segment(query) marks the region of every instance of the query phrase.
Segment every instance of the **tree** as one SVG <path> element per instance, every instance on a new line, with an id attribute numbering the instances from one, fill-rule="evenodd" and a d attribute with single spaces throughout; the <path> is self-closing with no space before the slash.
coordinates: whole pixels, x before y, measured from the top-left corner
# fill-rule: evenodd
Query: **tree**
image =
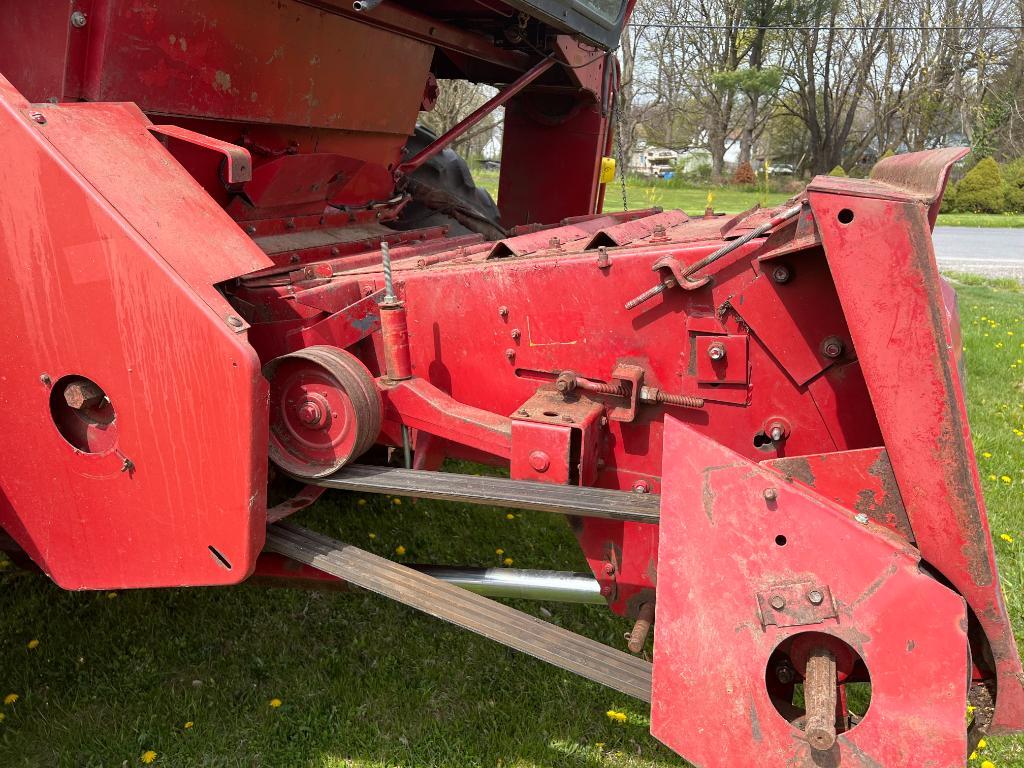
<path id="1" fill-rule="evenodd" d="M 420 113 L 419 122 L 439 135 L 450 129 L 484 103 L 494 94 L 493 89 L 463 80 L 438 80 L 439 93 L 436 105 L 432 111 Z M 465 157 L 481 153 L 493 136 L 501 118 L 501 112 L 492 112 L 464 134 L 452 142 L 451 147 L 457 153 Z"/>
<path id="2" fill-rule="evenodd" d="M 964 177 L 956 187 L 956 203 L 959 210 L 969 212 L 992 213 L 1001 213 L 1006 205 L 1002 178 L 998 164 L 993 158 L 987 157 L 978 162 Z"/>

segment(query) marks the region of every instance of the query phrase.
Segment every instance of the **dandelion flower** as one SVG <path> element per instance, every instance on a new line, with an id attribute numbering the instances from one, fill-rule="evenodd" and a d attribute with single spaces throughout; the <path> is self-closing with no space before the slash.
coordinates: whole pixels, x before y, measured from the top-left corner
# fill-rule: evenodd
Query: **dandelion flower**
<path id="1" fill-rule="evenodd" d="M 627 720 L 627 715 L 623 712 L 618 711 L 614 710 L 608 710 L 606 713 L 607 717 L 614 722 L 622 723 Z"/>
<path id="2" fill-rule="evenodd" d="M 994 481 L 998 479 L 995 474 L 990 474 L 988 477 L 989 480 L 993 480 Z"/>
<path id="3" fill-rule="evenodd" d="M 507 513 L 506 515 L 506 519 L 511 520 L 515 519 L 515 515 L 512 513 Z"/>
<path id="4" fill-rule="evenodd" d="M 1012 483 L 1012 478 L 1006 475 L 1002 475 L 1000 479 L 1003 483 L 1008 484 Z"/>
<path id="5" fill-rule="evenodd" d="M 275 709 L 281 707 L 282 701 L 278 698 L 274 698 L 269 701 L 269 706 Z"/>
<path id="6" fill-rule="evenodd" d="M 403 501 L 399 498 L 395 498 L 392 500 L 394 505 L 401 505 Z"/>
<path id="7" fill-rule="evenodd" d="M 977 752 L 978 751 L 973 751 L 967 760 L 972 761 L 976 760 L 979 756 Z"/>
<path id="8" fill-rule="evenodd" d="M 514 562 L 512 558 L 511 557 L 508 557 L 504 558 L 503 563 L 506 566 L 511 566 Z"/>
<path id="9" fill-rule="evenodd" d="M 403 545 L 399 545 L 395 548 L 395 552 L 398 556 L 402 556 L 405 555 L 407 550 L 406 549 Z"/>
<path id="10" fill-rule="evenodd" d="M 977 744 L 978 749 L 985 749 L 987 746 L 987 742 L 985 739 L 981 739 L 980 741 L 979 739 L 978 746 Z"/>
<path id="11" fill-rule="evenodd" d="M 193 721 L 188 721 L 183 724 L 184 729 L 189 729 L 193 728 L 194 724 Z"/>
<path id="12" fill-rule="evenodd" d="M 368 535 L 368 537 L 372 540 L 376 539 L 378 537 L 377 536 L 374 532 L 370 532 Z"/>
<path id="13" fill-rule="evenodd" d="M 0 712 L 0 722 L 3 722 L 6 717 L 6 716 L 4 713 Z"/>
<path id="14" fill-rule="evenodd" d="M 504 554 L 504 550 L 501 548 L 497 548 L 495 551 L 496 555 L 498 555 L 500 556 Z"/>
<path id="15" fill-rule="evenodd" d="M 37 639 L 31 639 L 27 644 L 28 649 L 32 650 L 38 647 L 41 642 Z"/>
<path id="16" fill-rule="evenodd" d="M 1000 535 L 1000 538 L 1008 543 L 1014 543 L 1014 539 L 1010 534 L 1004 533 Z"/>
<path id="17" fill-rule="evenodd" d="M 119 593 L 111 591 L 106 594 L 107 599 L 113 599 L 117 597 Z"/>
<path id="18" fill-rule="evenodd" d="M 362 506 L 366 505 L 368 501 L 364 498 L 359 498 L 357 501 L 357 505 Z"/>
<path id="19" fill-rule="evenodd" d="M 992 457 L 992 454 L 989 452 L 984 452 L 983 451 L 982 456 L 987 459 Z"/>
<path id="20" fill-rule="evenodd" d="M 16 693 L 11 693 L 6 695 L 3 701 L 4 705 L 11 705 L 15 703 L 19 699 L 19 695 Z"/>
<path id="21" fill-rule="evenodd" d="M 140 761 L 145 764 L 151 764 L 156 760 L 157 754 L 154 750 L 146 750 L 140 757 Z"/>
<path id="22" fill-rule="evenodd" d="M 981 768 L 996 768 L 995 764 L 988 760 L 986 760 L 981 763 Z"/>

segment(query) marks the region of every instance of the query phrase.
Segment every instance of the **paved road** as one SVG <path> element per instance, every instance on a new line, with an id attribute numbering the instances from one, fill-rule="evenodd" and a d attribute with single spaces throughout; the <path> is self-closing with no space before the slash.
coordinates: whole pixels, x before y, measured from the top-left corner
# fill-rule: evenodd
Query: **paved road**
<path id="1" fill-rule="evenodd" d="M 938 262 L 940 269 L 974 273 L 990 277 L 1012 277 L 1024 283 L 1024 229 L 959 227 L 935 227 L 933 238 Z"/>

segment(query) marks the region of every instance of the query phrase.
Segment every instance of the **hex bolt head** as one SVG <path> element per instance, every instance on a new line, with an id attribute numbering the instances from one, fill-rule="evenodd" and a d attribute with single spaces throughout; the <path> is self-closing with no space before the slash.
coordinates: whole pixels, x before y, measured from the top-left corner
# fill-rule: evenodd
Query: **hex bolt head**
<path id="1" fill-rule="evenodd" d="M 822 604 L 823 600 L 823 594 L 818 590 L 811 590 L 808 594 L 808 599 L 811 604 L 816 606 Z"/>
<path id="2" fill-rule="evenodd" d="M 85 13 L 81 11 L 74 11 L 70 17 L 70 23 L 75 28 L 80 29 L 86 26 L 87 22 L 87 18 Z"/>
<path id="3" fill-rule="evenodd" d="M 769 601 L 772 608 L 776 610 L 780 610 L 784 609 L 786 604 L 784 598 L 778 595 L 773 595 Z"/>
<path id="4" fill-rule="evenodd" d="M 306 401 L 299 406 L 297 413 L 299 419 L 306 427 L 315 428 L 322 425 L 323 421 L 323 415 L 317 404 L 311 401 Z"/>
<path id="5" fill-rule="evenodd" d="M 45 386 L 49 387 L 52 381 L 50 376 L 46 373 L 42 373 L 39 378 L 40 382 Z"/>
<path id="6" fill-rule="evenodd" d="M 867 515 L 863 513 L 859 513 L 855 515 L 855 521 L 863 525 L 865 525 L 870 521 Z"/>
<path id="7" fill-rule="evenodd" d="M 772 427 L 770 433 L 770 437 L 773 442 L 777 442 L 781 441 L 784 436 L 784 431 L 781 426 L 777 426 Z"/>
<path id="8" fill-rule="evenodd" d="M 645 494 L 650 492 L 650 484 L 645 480 L 637 480 L 632 487 L 633 492 L 640 494 Z"/>
<path id="9" fill-rule="evenodd" d="M 772 487 L 764 489 L 763 494 L 765 501 L 775 501 L 778 495 L 776 489 Z"/>
<path id="10" fill-rule="evenodd" d="M 516 354 L 515 350 L 511 348 L 505 349 L 505 355 L 509 362 L 515 361 Z"/>
<path id="11" fill-rule="evenodd" d="M 709 346 L 707 352 L 709 358 L 715 361 L 723 360 L 726 356 L 726 346 L 721 342 L 712 342 Z"/>
<path id="12" fill-rule="evenodd" d="M 503 318 L 507 318 L 509 314 L 509 310 L 507 306 L 500 306 L 498 310 L 499 316 Z"/>
<path id="13" fill-rule="evenodd" d="M 604 566 L 604 573 L 608 575 L 612 575 L 616 572 L 616 567 L 612 562 L 607 562 Z"/>
<path id="14" fill-rule="evenodd" d="M 772 278 L 775 283 L 782 284 L 788 282 L 791 278 L 792 274 L 788 266 L 778 264 L 772 272 Z"/>
<path id="15" fill-rule="evenodd" d="M 241 328 L 244 322 L 238 317 L 233 315 L 229 315 L 226 319 L 227 324 L 235 328 Z"/>
<path id="16" fill-rule="evenodd" d="M 513 340 L 518 340 L 521 336 L 521 332 L 518 328 L 514 328 L 511 332 L 511 336 Z"/>
<path id="17" fill-rule="evenodd" d="M 844 349 L 844 344 L 842 340 L 835 336 L 831 336 L 824 339 L 821 344 L 821 352 L 823 356 L 833 359 L 840 357 L 843 353 Z"/>
<path id="18" fill-rule="evenodd" d="M 796 678 L 795 671 L 787 662 L 780 662 L 775 669 L 775 674 L 776 678 L 781 684 L 786 685 L 794 682 Z"/>
<path id="19" fill-rule="evenodd" d="M 41 112 L 35 111 L 29 112 L 29 116 L 32 120 L 38 124 L 43 125 L 47 124 L 47 118 Z"/>

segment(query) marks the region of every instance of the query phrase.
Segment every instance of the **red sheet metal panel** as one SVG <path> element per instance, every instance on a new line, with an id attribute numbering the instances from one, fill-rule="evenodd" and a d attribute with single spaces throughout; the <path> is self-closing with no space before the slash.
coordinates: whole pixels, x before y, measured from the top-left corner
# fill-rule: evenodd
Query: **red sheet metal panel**
<path id="1" fill-rule="evenodd" d="M 990 643 L 997 674 L 998 693 L 992 731 L 999 732 L 1024 726 L 1024 674 L 998 580 L 990 531 L 984 506 L 950 326 L 931 242 L 928 203 L 849 195 L 845 185 L 830 186 L 826 179 L 818 179 L 809 197 L 835 283 L 850 329 L 882 434 L 921 554 L 964 595 L 980 622 Z"/>
<path id="2" fill-rule="evenodd" d="M 266 470 L 266 384 L 242 330 L 224 320 L 230 309 L 206 281 L 226 268 L 215 260 L 217 241 L 231 242 L 233 224 L 225 217 L 206 220 L 184 195 L 190 181 L 171 160 L 158 172 L 135 178 L 123 166 L 92 167 L 88 178 L 46 140 L 51 125 L 73 130 L 74 117 L 93 111 L 48 108 L 44 124 L 4 79 L 0 78 L 0 130 L 6 141 L 0 159 L 0 262 L 0 280 L 11 288 L 0 310 L 8 341 L 0 355 L 0 403 L 7 440 L 0 442 L 0 523 L 59 585 L 72 589 L 235 583 L 250 573 L 264 539 Z M 68 375 L 86 377 L 103 389 L 115 415 L 113 424 L 97 425 L 66 409 L 60 389 Z M 78 136 L 82 145 L 101 147 L 120 140 L 129 148 L 146 132 L 143 123 L 124 111 L 125 121 L 103 124 L 108 136 L 94 136 L 98 125 L 85 119 Z M 139 219 L 139 207 L 121 212 L 97 191 L 119 175 L 143 200 L 178 199 L 168 210 L 147 210 L 150 222 Z M 69 424 L 84 423 L 99 442 L 73 442 Z M 52 413 L 72 418 L 62 437 Z M 157 238 L 153 218 L 163 230 Z"/>
<path id="3" fill-rule="evenodd" d="M 964 600 L 919 569 L 916 552 L 884 527 L 856 522 L 854 513 L 735 454 L 693 428 L 671 418 L 666 423 L 664 452 L 668 466 L 662 490 L 651 733 L 696 765 L 711 767 L 824 766 L 863 767 L 925 765 L 949 767 L 964 764 L 967 744 L 964 716 L 969 667 Z M 812 752 L 801 730 L 781 715 L 769 695 L 765 677 L 772 654 L 781 644 L 810 630 L 843 641 L 863 659 L 872 683 L 870 705 L 862 721 L 841 735 L 830 751 Z M 833 601 L 829 611 L 793 611 L 798 607 L 782 602 L 783 618 L 766 614 L 761 597 L 792 598 L 795 584 L 820 585 Z"/>

